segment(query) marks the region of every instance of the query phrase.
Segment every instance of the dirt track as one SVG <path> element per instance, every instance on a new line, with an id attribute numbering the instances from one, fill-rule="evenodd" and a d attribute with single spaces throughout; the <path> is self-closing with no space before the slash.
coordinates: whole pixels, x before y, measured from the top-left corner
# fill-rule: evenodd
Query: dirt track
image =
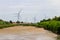
<path id="1" fill-rule="evenodd" d="M 55 38 L 57 35 L 53 33 L 43 29 L 44 28 L 36 28 L 32 26 L 16 26 L 14 27 L 7 28 L 3 29 L 0 29 L 0 40 L 55 40 Z M 1 38 L 1 36 L 2 36 L 2 37 Z"/>
<path id="2" fill-rule="evenodd" d="M 44 32 L 46 31 L 42 28 L 36 28 L 32 26 L 17 26 L 8 28 L 2 29 L 0 29 L 0 35 L 1 33 L 4 34 L 21 34 L 29 32 L 33 32 L 37 33 Z"/>

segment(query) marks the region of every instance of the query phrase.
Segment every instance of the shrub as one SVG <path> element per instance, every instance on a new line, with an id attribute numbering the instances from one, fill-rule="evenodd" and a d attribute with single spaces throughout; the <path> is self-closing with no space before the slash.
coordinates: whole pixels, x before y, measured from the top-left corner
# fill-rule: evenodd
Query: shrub
<path id="1" fill-rule="evenodd" d="M 59 31 L 60 33 L 60 21 L 45 21 L 47 22 L 42 22 L 38 23 L 39 26 L 42 25 L 40 26 L 47 30 L 51 31 L 55 33 L 59 33 L 60 35 Z"/>
<path id="2" fill-rule="evenodd" d="M 18 23 L 20 23 L 20 21 L 15 22 Z"/>
<path id="3" fill-rule="evenodd" d="M 11 20 L 8 22 L 13 23 Z"/>
<path id="4" fill-rule="evenodd" d="M 58 35 L 57 38 L 57 40 L 60 40 L 60 35 Z"/>

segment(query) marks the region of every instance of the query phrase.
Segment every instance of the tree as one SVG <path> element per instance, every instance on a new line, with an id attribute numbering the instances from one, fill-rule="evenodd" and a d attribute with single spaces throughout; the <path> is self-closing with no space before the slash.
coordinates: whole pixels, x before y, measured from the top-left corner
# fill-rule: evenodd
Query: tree
<path id="1" fill-rule="evenodd" d="M 47 20 L 45 19 L 44 19 L 39 22 L 45 22 Z"/>
<path id="2" fill-rule="evenodd" d="M 51 20 L 56 20 L 57 22 L 58 18 L 57 16 L 56 16 Z"/>
<path id="3" fill-rule="evenodd" d="M 14 23 L 11 21 L 10 19 L 10 23 Z"/>
<path id="4" fill-rule="evenodd" d="M 58 21 L 60 21 L 60 17 L 58 17 Z"/>
<path id="5" fill-rule="evenodd" d="M 48 20 L 47 18 L 47 21 L 51 21 L 50 17 Z"/>
<path id="6" fill-rule="evenodd" d="M 24 21 L 20 22 L 23 23 L 23 22 Z"/>
<path id="7" fill-rule="evenodd" d="M 59 26 L 57 31 L 59 32 L 56 33 L 60 34 L 60 28 Z"/>
<path id="8" fill-rule="evenodd" d="M 0 21 L 3 21 L 1 18 Z"/>
<path id="9" fill-rule="evenodd" d="M 15 22 L 18 23 L 20 23 L 20 21 Z"/>

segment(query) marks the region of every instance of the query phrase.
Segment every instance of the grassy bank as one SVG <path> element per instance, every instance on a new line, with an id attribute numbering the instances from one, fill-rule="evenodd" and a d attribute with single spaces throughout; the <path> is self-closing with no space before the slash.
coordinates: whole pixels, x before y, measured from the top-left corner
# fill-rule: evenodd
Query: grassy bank
<path id="1" fill-rule="evenodd" d="M 60 34 L 60 21 L 48 21 L 46 22 L 42 22 L 38 23 L 39 26 L 37 27 L 42 27 L 47 30 L 51 31 L 55 33 Z"/>
<path id="2" fill-rule="evenodd" d="M 57 40 L 60 40 L 60 35 L 58 35 L 57 38 Z"/>
<path id="3" fill-rule="evenodd" d="M 52 31 L 52 32 L 57 34 L 58 35 L 57 40 L 60 40 L 60 35 L 59 37 L 60 33 L 60 17 L 56 17 L 56 15 L 54 18 L 50 19 L 51 18 L 47 19 L 44 19 L 37 23 L 36 26 L 37 27 L 41 28 L 41 27 L 45 29 L 46 30 Z"/>
<path id="4" fill-rule="evenodd" d="M 13 24 L 11 23 L 0 19 L 0 29 L 7 28 L 8 27 L 15 26 L 17 24 Z"/>

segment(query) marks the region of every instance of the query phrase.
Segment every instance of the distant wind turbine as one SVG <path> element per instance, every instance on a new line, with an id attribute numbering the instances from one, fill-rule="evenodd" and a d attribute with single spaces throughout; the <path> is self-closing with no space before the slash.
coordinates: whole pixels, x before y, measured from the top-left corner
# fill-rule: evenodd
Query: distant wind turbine
<path id="1" fill-rule="evenodd" d="M 17 17 L 18 21 L 17 19 L 18 22 L 21 16 L 20 14 L 22 10 L 22 9 L 18 12 Z"/>
<path id="2" fill-rule="evenodd" d="M 34 24 L 36 21 L 36 17 L 34 17 Z"/>

